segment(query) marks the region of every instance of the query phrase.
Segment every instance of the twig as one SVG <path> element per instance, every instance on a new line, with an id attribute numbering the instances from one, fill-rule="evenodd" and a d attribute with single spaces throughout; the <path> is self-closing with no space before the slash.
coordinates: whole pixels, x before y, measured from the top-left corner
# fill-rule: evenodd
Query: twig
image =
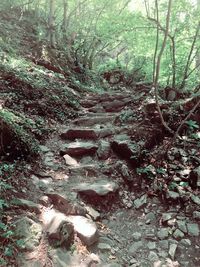
<path id="1" fill-rule="evenodd" d="M 191 116 L 196 109 L 197 109 L 200 104 L 200 98 L 199 100 L 196 104 L 191 110 L 185 118 L 181 123 L 177 129 L 174 136 L 173 140 L 175 141 L 178 136 L 179 132 L 185 123 Z"/>

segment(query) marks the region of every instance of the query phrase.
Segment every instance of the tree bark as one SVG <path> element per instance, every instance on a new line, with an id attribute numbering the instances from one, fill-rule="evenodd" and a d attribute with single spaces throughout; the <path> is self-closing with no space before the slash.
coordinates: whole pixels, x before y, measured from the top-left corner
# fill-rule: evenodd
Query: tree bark
<path id="1" fill-rule="evenodd" d="M 49 10 L 48 27 L 48 34 L 49 38 L 50 46 L 54 48 L 56 47 L 56 42 L 55 29 L 56 31 L 55 26 L 55 0 L 49 0 Z"/>
<path id="2" fill-rule="evenodd" d="M 67 27 L 67 11 L 68 7 L 67 0 L 63 0 L 63 17 L 62 30 L 64 39 L 66 39 L 67 35 L 66 37 Z"/>
<path id="3" fill-rule="evenodd" d="M 162 112 L 160 108 L 159 102 L 158 89 L 158 84 L 160 72 L 160 68 L 161 60 L 164 50 L 166 46 L 167 39 L 169 31 L 170 18 L 171 12 L 172 0 L 169 0 L 168 3 L 168 7 L 166 21 L 166 26 L 165 33 L 161 48 L 158 55 L 157 59 L 156 68 L 155 78 L 153 84 L 153 85 L 155 89 L 155 95 L 156 103 L 160 118 L 163 125 L 170 133 L 173 133 L 172 128 L 171 130 L 165 121 L 163 117 Z M 159 27 L 158 25 L 157 27 Z"/>

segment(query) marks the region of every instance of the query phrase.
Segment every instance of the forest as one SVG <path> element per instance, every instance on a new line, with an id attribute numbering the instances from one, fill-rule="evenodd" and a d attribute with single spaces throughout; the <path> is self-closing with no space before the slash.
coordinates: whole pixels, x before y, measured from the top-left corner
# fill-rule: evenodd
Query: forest
<path id="1" fill-rule="evenodd" d="M 200 267 L 200 80 L 200 0 L 4 0 L 0 0 L 0 266 L 19 267 Z"/>

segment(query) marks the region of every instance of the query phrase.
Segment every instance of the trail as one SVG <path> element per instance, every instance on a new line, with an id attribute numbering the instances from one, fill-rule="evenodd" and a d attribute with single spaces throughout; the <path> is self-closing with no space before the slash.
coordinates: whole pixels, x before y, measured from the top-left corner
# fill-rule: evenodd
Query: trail
<path id="1" fill-rule="evenodd" d="M 90 92 L 81 101 L 81 107 L 79 111 L 79 117 L 68 125 L 60 126 L 57 134 L 42 147 L 43 171 L 35 173 L 32 177 L 34 184 L 42 189 L 43 193 L 38 194 L 38 201 L 40 205 L 40 212 L 39 216 L 44 235 L 50 236 L 47 239 L 43 238 L 39 245 L 40 251 L 27 260 L 23 259 L 20 266 L 41 266 L 70 267 L 77 266 L 92 267 L 96 266 L 109 267 L 131 266 L 152 267 L 167 266 L 196 267 L 200 266 L 199 261 L 198 226 L 185 212 L 177 202 L 176 206 L 165 203 L 150 191 L 149 187 L 142 181 L 136 171 L 143 159 L 143 150 L 149 147 L 153 147 L 159 139 L 160 133 L 147 123 L 141 109 L 141 100 L 144 95 L 140 91 L 120 90 L 114 90 L 108 93 L 95 94 Z M 75 252 L 71 247 L 66 250 L 62 245 L 71 242 L 75 244 Z M 70 222 L 75 228 L 75 239 L 71 241 Z M 57 245 L 54 249 L 49 247 L 49 243 L 53 245 L 56 239 Z"/>

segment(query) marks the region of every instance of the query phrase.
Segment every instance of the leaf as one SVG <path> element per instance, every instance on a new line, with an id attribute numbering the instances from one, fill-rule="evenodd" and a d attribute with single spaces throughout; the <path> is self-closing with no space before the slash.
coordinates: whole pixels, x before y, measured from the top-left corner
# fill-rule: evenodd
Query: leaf
<path id="1" fill-rule="evenodd" d="M 0 199 L 0 210 L 1 210 L 6 207 L 8 207 L 8 205 L 5 201 L 4 199 Z"/>
<path id="2" fill-rule="evenodd" d="M 8 231 L 2 235 L 2 237 L 7 238 L 8 238 L 14 235 L 14 232 L 10 230 Z"/>
<path id="3" fill-rule="evenodd" d="M 5 224 L 0 222 L 0 230 L 1 230 L 5 231 L 7 227 Z"/>
<path id="4" fill-rule="evenodd" d="M 16 241 L 17 246 L 20 248 L 25 248 L 25 241 L 22 239 L 20 239 Z"/>
<path id="5" fill-rule="evenodd" d="M 11 257 L 13 254 L 13 248 L 9 247 L 6 247 L 4 251 L 4 255 L 8 257 Z"/>
<path id="6" fill-rule="evenodd" d="M 186 121 L 186 123 L 190 129 L 199 129 L 199 126 L 196 121 L 191 120 L 187 120 L 189 121 Z"/>

